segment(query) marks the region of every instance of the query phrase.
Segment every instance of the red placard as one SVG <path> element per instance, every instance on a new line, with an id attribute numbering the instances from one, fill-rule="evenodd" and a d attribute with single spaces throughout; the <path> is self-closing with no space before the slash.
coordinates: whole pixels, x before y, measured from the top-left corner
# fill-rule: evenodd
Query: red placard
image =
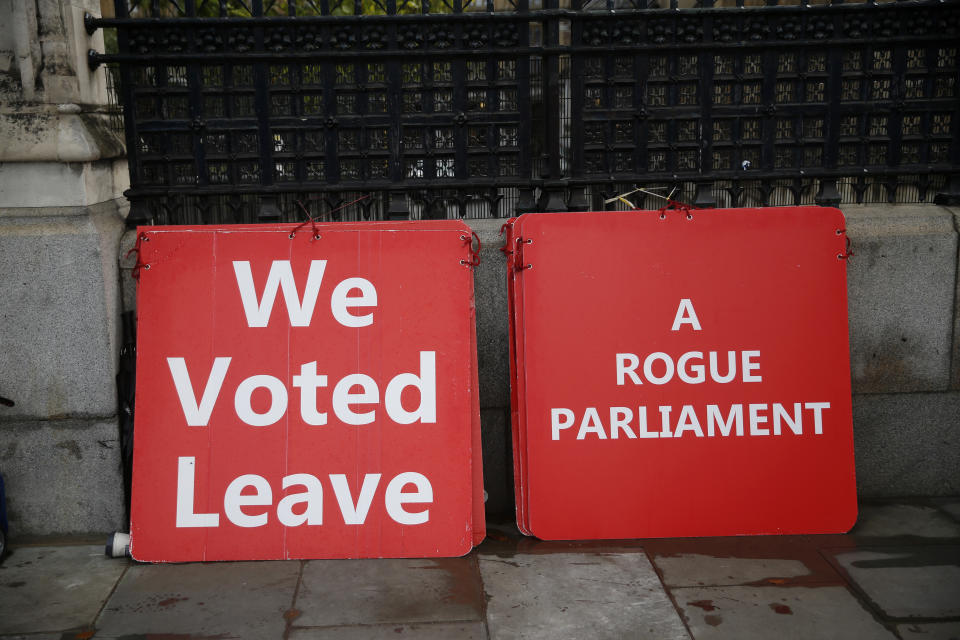
<path id="1" fill-rule="evenodd" d="M 149 227 L 139 229 L 138 348 L 131 552 L 137 560 L 167 561 L 315 558 L 460 556 L 484 537 L 477 389 L 470 230 L 458 221 L 426 223 L 376 223 L 303 226 Z"/>
<path id="2" fill-rule="evenodd" d="M 513 220 L 508 241 L 510 255 L 515 403 L 514 456 L 518 462 L 517 503 L 519 526 L 544 539 L 567 539 L 843 532 L 856 520 L 847 311 L 844 219 L 838 210 L 816 207 L 759 209 L 531 214 Z"/>

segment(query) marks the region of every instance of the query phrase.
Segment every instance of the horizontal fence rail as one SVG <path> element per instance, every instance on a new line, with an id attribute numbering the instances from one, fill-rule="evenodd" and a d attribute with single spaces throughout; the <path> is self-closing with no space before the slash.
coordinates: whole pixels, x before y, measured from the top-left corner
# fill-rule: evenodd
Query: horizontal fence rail
<path id="1" fill-rule="evenodd" d="M 659 9 L 647 0 L 561 3 L 557 0 L 471 3 L 439 1 L 135 2 L 116 0 L 116 17 L 88 18 L 86 28 L 116 30 L 116 52 L 90 54 L 90 65 L 110 65 L 123 111 L 131 179 L 132 223 L 213 223 L 318 219 L 448 218 L 506 217 L 522 211 L 626 207 L 624 200 L 606 201 L 636 187 L 706 206 L 860 202 L 960 202 L 960 2 L 918 0 L 807 5 L 701 2 L 688 8 L 676 0 Z M 658 208 L 658 197 L 631 195 L 627 203 Z"/>

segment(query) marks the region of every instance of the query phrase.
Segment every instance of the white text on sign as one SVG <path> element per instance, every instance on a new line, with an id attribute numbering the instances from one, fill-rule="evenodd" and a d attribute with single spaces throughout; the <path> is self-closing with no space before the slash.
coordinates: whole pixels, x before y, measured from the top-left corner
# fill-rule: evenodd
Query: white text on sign
<path id="1" fill-rule="evenodd" d="M 820 436 L 823 432 L 823 412 L 830 409 L 829 402 L 750 402 L 726 405 L 710 404 L 699 406 L 684 403 L 677 412 L 673 406 L 661 405 L 654 407 L 659 416 L 659 428 L 648 423 L 648 407 L 644 405 L 611 407 L 607 410 L 596 407 L 586 407 L 577 411 L 570 408 L 552 408 L 550 418 L 552 441 L 564 438 L 608 440 L 627 439 L 656 439 L 688 437 L 764 436 L 788 434 L 801 435 L 808 433 Z M 657 351 L 641 356 L 634 353 L 615 353 L 615 378 L 617 386 L 666 385 L 675 381 L 689 385 L 698 385 L 710 382 L 721 384 L 754 384 L 763 382 L 760 350 L 743 350 L 711 351 L 691 350 L 674 357 L 664 352 Z M 687 326 L 695 332 L 702 329 L 691 299 L 684 298 L 678 305 L 671 331 L 679 331 Z"/>
<path id="2" fill-rule="evenodd" d="M 401 371 L 388 380 L 381 394 L 382 382 L 362 373 L 346 374 L 334 384 L 326 400 L 320 390 L 330 388 L 329 376 L 318 372 L 318 360 L 304 362 L 291 380 L 292 391 L 280 377 L 261 373 L 247 376 L 233 389 L 232 408 L 238 422 L 253 427 L 270 427 L 287 417 L 291 394 L 299 395 L 299 419 L 309 427 L 324 427 L 335 420 L 343 425 L 362 426 L 377 422 L 381 397 L 384 415 L 397 425 L 437 423 L 436 350 L 419 351 L 419 371 Z M 324 482 L 316 474 L 296 473 L 283 476 L 278 490 L 262 475 L 248 473 L 237 476 L 223 489 L 222 514 L 236 527 L 251 528 L 268 525 L 271 511 L 282 526 L 322 525 L 324 521 Z M 302 296 L 298 290 L 290 261 L 274 260 L 258 298 L 249 261 L 232 262 L 246 327 L 253 329 L 268 327 L 278 292 L 283 296 L 290 327 L 309 327 L 313 321 L 328 261 L 311 260 Z M 208 427 L 221 395 L 233 358 L 219 355 L 201 362 L 178 355 L 165 358 L 187 427 Z M 417 525 L 429 522 L 429 507 L 412 510 L 407 505 L 432 505 L 434 488 L 424 474 L 405 470 L 386 481 L 381 500 L 387 516 L 401 525 Z M 372 326 L 378 299 L 376 288 L 368 279 L 354 277 L 341 280 L 330 293 L 330 314 L 342 327 L 359 328 Z M 332 473 L 325 476 L 345 525 L 364 525 L 381 485 L 381 473 L 356 473 L 355 483 L 345 474 Z M 197 468 L 196 456 L 182 455 L 177 459 L 176 527 L 220 527 L 220 512 L 197 512 L 195 508 Z M 254 410 L 253 394 L 262 388 L 270 397 L 265 410 Z M 405 407 L 402 401 L 406 389 L 415 389 L 420 398 L 416 407 Z M 274 508 L 274 493 L 286 491 Z M 355 498 L 349 486 L 360 487 Z"/>

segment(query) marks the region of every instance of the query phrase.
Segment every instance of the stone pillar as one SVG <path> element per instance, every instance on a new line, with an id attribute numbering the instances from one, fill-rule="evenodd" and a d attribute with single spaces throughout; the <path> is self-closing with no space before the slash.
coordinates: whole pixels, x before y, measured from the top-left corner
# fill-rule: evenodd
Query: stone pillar
<path id="1" fill-rule="evenodd" d="M 0 396 L 14 401 L 14 407 L 0 406 L 0 470 L 6 482 L 12 541 L 32 536 L 109 532 L 125 527 L 115 384 L 119 343 L 119 285 L 116 265 L 126 209 L 121 193 L 128 185 L 122 133 L 111 128 L 104 68 L 91 73 L 85 61 L 88 48 L 103 49 L 102 31 L 89 37 L 83 26 L 84 13 L 100 14 L 99 0 L 0 0 L 0 307 Z"/>

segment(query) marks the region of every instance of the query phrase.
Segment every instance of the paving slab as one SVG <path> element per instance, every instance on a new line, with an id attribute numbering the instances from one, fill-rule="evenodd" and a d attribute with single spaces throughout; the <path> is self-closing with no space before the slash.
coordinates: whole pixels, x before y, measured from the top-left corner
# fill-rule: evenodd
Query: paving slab
<path id="1" fill-rule="evenodd" d="M 285 630 L 301 567 L 300 561 L 202 563 L 131 566 L 120 582 L 97 621 L 97 639 L 152 634 L 182 635 L 190 637 L 215 636 L 254 640 L 281 638 Z"/>
<path id="2" fill-rule="evenodd" d="M 960 640 L 960 622 L 946 622 L 944 623 L 912 624 L 898 625 L 897 630 L 903 640 Z"/>
<path id="3" fill-rule="evenodd" d="M 801 536 L 752 536 L 742 537 L 644 540 L 644 549 L 660 572 L 664 583 L 669 587 L 749 585 L 802 585 L 843 584 L 843 578 L 820 553 L 817 546 L 821 541 L 819 537 Z"/>
<path id="4" fill-rule="evenodd" d="M 744 586 L 728 586 L 701 588 L 682 588 L 672 590 L 677 606 L 681 609 L 695 640 L 768 640 L 773 637 L 779 640 L 850 640 L 893 640 L 897 637 L 877 621 L 846 588 L 839 586 L 805 587 Z"/>
<path id="5" fill-rule="evenodd" d="M 900 504 L 868 505 L 861 505 L 857 522 L 850 534 L 860 537 L 900 537 L 909 536 L 927 538 L 960 538 L 960 522 L 955 521 L 935 507 L 922 505 Z"/>
<path id="6" fill-rule="evenodd" d="M 654 562 L 662 573 L 664 582 L 667 586 L 710 586 L 739 585 L 763 581 L 772 582 L 810 575 L 810 570 L 800 560 L 715 557 L 698 554 L 682 554 L 674 557 L 654 557 Z"/>
<path id="7" fill-rule="evenodd" d="M 128 565 L 127 561 L 106 559 L 102 546 L 46 546 L 14 548 L 0 567 L 0 634 L 12 634 L 32 632 L 58 632 L 91 625 L 110 593 Z"/>
<path id="8" fill-rule="evenodd" d="M 887 616 L 893 618 L 937 618 L 960 617 L 960 546 L 944 545 L 926 545 L 907 547 L 888 547 L 840 553 L 835 554 L 836 562 L 846 570 L 854 584 Z"/>
<path id="9" fill-rule="evenodd" d="M 509 557 L 480 555 L 480 567 L 487 599 L 487 622 L 491 640 L 554 640 L 558 638 L 626 638 L 666 640 L 688 640 L 689 636 L 650 562 L 642 552 L 624 553 L 567 553 L 519 554 Z"/>
<path id="10" fill-rule="evenodd" d="M 479 574 L 474 555 L 461 558 L 423 559 L 320 560 L 306 562 L 295 607 L 300 613 L 293 624 L 298 627 L 343 626 L 359 624 L 377 625 L 446 622 L 482 621 L 483 597 Z"/>
<path id="11" fill-rule="evenodd" d="M 452 640 L 487 640 L 486 627 L 482 622 L 466 622 L 464 623 L 435 623 L 437 624 L 359 626 L 293 629 L 289 635 L 289 640 Z"/>

